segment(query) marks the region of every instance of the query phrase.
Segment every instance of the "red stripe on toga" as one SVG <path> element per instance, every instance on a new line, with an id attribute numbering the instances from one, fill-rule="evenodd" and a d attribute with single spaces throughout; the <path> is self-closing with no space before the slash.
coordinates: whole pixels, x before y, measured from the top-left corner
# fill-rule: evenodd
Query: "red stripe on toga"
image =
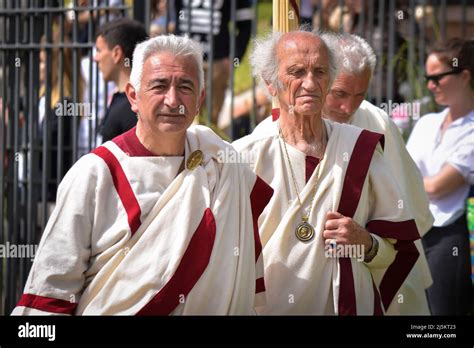
<path id="1" fill-rule="evenodd" d="M 307 183 L 311 177 L 316 168 L 320 162 L 320 159 L 312 156 L 308 156 L 308 154 L 305 158 L 305 182 Z"/>
<path id="2" fill-rule="evenodd" d="M 111 140 L 125 153 L 131 157 L 152 157 L 157 156 L 144 147 L 139 140 L 136 134 L 136 126 L 126 132 L 116 137 Z"/>
<path id="3" fill-rule="evenodd" d="M 103 159 L 107 165 L 111 174 L 115 188 L 126 211 L 128 218 L 128 222 L 133 236 L 141 224 L 140 218 L 141 214 L 141 209 L 129 182 L 119 162 L 112 152 L 102 146 L 100 146 L 91 152 Z"/>
<path id="4" fill-rule="evenodd" d="M 397 222 L 381 220 L 372 220 L 368 222 L 366 226 L 369 231 L 382 237 L 383 238 L 391 238 L 396 239 L 400 242 L 406 241 L 413 241 L 420 238 L 419 232 L 418 232 L 415 221 L 413 220 L 409 220 Z"/>
<path id="5" fill-rule="evenodd" d="M 367 223 L 367 228 L 370 232 L 378 235 L 384 238 L 389 238 L 398 239 L 394 246 L 398 252 L 394 260 L 385 273 L 379 286 L 383 304 L 385 309 L 387 309 L 398 291 L 412 269 L 419 256 L 419 253 L 413 241 L 420 238 L 416 225 L 415 220 L 410 220 L 398 222 L 385 221 L 381 220 L 374 220 Z"/>
<path id="6" fill-rule="evenodd" d="M 383 316 L 383 311 L 381 306 L 381 302 L 379 292 L 377 288 L 373 279 L 372 277 L 373 292 L 374 294 L 374 316 Z"/>
<path id="7" fill-rule="evenodd" d="M 258 222 L 259 217 L 270 200 L 273 194 L 273 189 L 264 181 L 257 175 L 255 183 L 250 196 L 252 214 L 254 234 L 255 250 L 255 261 L 256 263 L 261 253 L 262 247 L 259 235 Z"/>
<path id="8" fill-rule="evenodd" d="M 169 315 L 189 293 L 197 282 L 208 266 L 212 252 L 214 244 L 216 232 L 216 225 L 214 217 L 210 208 L 207 208 L 200 223 L 192 237 L 186 250 L 175 272 L 169 281 L 163 287 L 136 315 Z"/>
<path id="9" fill-rule="evenodd" d="M 73 303 L 65 300 L 48 297 L 41 296 L 32 294 L 23 294 L 18 302 L 17 306 L 21 306 L 35 309 L 53 313 L 66 314 L 73 315 L 74 312 L 77 306 L 77 303 Z"/>
<path id="10" fill-rule="evenodd" d="M 256 288 L 255 292 L 256 294 L 258 293 L 265 292 L 266 289 L 265 288 L 264 278 L 263 277 L 261 278 L 256 279 Z"/>
<path id="11" fill-rule="evenodd" d="M 383 135 L 378 133 L 371 132 L 363 129 L 356 142 L 347 168 L 342 190 L 338 212 L 345 216 L 353 218 L 359 202 L 363 187 L 376 146 L 378 142 L 383 142 Z"/>
<path id="12" fill-rule="evenodd" d="M 383 143 L 383 135 L 378 133 L 362 130 L 356 142 L 346 171 L 338 211 L 342 215 L 353 218 L 359 202 L 363 187 L 377 143 Z M 351 260 L 351 258 L 339 258 L 340 274 L 339 302 L 338 305 L 339 315 L 357 315 L 356 298 Z"/>

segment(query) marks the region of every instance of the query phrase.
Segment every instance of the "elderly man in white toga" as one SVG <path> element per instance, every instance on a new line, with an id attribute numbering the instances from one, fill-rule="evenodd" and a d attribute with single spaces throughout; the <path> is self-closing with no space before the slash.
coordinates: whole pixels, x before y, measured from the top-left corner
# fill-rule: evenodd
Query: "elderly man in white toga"
<path id="1" fill-rule="evenodd" d="M 327 45 L 318 34 L 301 31 L 294 31 L 286 34 L 274 33 L 256 43 L 252 57 L 254 74 L 262 80 L 269 92 L 279 103 L 279 113 L 261 123 L 250 135 L 234 142 L 234 147 L 243 154 L 251 154 L 253 170 L 274 189 L 274 195 L 258 220 L 263 249 L 267 303 L 256 310 L 261 314 L 376 315 L 384 314 L 382 299 L 392 300 L 418 257 L 418 252 L 413 242 L 420 237 L 411 212 L 398 208 L 398 202 L 405 198 L 383 157 L 383 135 L 348 125 L 331 122 L 322 118 L 323 105 L 337 71 L 337 64 L 334 47 Z"/>

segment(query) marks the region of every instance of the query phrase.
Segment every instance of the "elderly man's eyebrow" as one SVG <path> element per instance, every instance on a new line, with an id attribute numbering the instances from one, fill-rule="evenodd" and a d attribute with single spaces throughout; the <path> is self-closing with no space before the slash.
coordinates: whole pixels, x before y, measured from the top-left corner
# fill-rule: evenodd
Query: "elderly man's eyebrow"
<path id="1" fill-rule="evenodd" d="M 292 64 L 288 66 L 287 67 L 287 71 L 291 72 L 292 71 L 298 70 L 304 68 L 304 65 L 300 63 L 294 63 L 296 64 Z"/>
<path id="2" fill-rule="evenodd" d="M 330 67 L 326 64 L 319 64 L 312 67 L 315 69 L 327 69 Z"/>
<path id="3" fill-rule="evenodd" d="M 178 82 L 181 84 L 189 84 L 193 87 L 195 87 L 194 83 L 191 79 L 187 78 L 182 77 L 184 78 L 179 78 Z"/>
<path id="4" fill-rule="evenodd" d="M 169 79 L 167 78 L 156 78 L 154 79 L 149 81 L 148 86 L 152 86 L 156 84 L 164 84 L 169 83 Z"/>
<path id="5" fill-rule="evenodd" d="M 164 78 L 156 78 L 152 80 L 148 83 L 148 86 L 152 86 L 158 84 L 167 84 L 171 81 L 170 80 L 169 78 L 162 77 Z M 195 88 L 194 83 L 191 79 L 187 78 L 179 78 L 178 81 L 178 83 L 183 84 L 188 84 Z"/>
<path id="6" fill-rule="evenodd" d="M 294 63 L 290 64 L 289 63 L 288 68 L 300 67 L 305 65 L 304 64 L 300 62 L 296 62 Z"/>
<path id="7" fill-rule="evenodd" d="M 306 65 L 302 63 L 293 63 L 295 64 L 288 65 L 287 68 L 289 70 L 303 68 L 307 67 L 306 66 Z M 315 65 L 311 66 L 311 69 L 328 69 L 329 67 L 328 65 L 324 64 L 317 64 L 319 65 Z"/>

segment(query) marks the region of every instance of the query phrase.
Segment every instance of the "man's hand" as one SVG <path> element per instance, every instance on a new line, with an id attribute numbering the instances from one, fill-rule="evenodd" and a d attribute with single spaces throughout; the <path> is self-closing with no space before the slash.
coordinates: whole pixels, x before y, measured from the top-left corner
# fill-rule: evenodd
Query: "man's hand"
<path id="1" fill-rule="evenodd" d="M 367 252 L 372 248 L 372 239 L 369 232 L 356 223 L 352 218 L 346 217 L 337 212 L 328 212 L 326 216 L 325 230 L 323 232 L 323 236 L 326 245 L 330 244 L 357 245 L 365 245 L 364 251 Z"/>

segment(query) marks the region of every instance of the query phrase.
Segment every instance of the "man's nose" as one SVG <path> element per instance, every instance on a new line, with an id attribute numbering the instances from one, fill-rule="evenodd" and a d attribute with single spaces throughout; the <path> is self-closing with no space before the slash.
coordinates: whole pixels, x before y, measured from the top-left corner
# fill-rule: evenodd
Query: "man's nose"
<path id="1" fill-rule="evenodd" d="M 178 98 L 176 88 L 173 86 L 171 86 L 168 90 L 165 97 L 165 105 L 170 108 L 174 108 L 173 109 L 178 107 Z"/>
<path id="2" fill-rule="evenodd" d="M 303 81 L 303 85 L 301 86 L 307 90 L 314 90 L 316 85 L 316 79 L 315 75 L 311 72 L 309 72 L 305 77 Z"/>
<path id="3" fill-rule="evenodd" d="M 347 114 L 351 114 L 355 111 L 356 107 L 355 106 L 356 104 L 353 98 L 347 98 L 347 100 L 342 103 L 342 107 L 343 111 Z"/>
<path id="4" fill-rule="evenodd" d="M 93 59 L 95 62 L 99 62 L 99 55 L 97 52 L 93 57 Z"/>

